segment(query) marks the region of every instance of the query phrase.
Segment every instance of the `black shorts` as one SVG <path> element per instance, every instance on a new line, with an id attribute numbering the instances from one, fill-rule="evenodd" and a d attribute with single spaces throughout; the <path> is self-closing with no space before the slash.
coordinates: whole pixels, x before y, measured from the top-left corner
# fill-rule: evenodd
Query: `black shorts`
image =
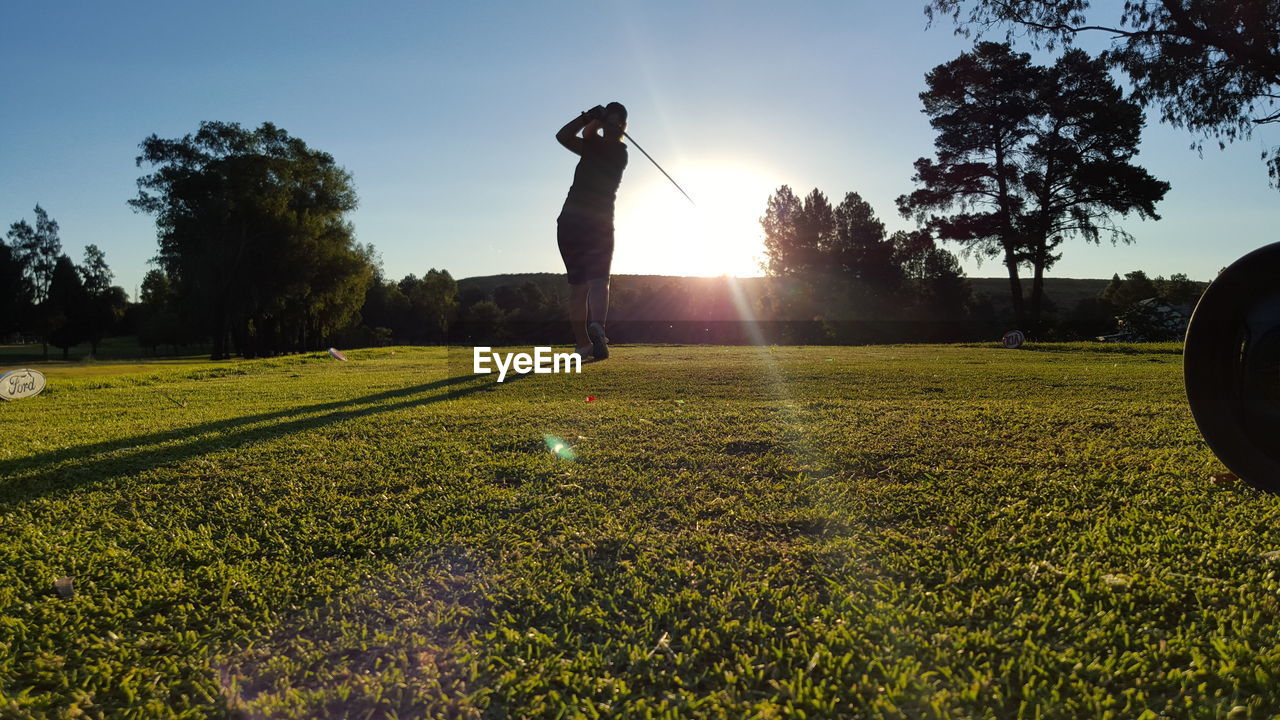
<path id="1" fill-rule="evenodd" d="M 590 280 L 609 277 L 614 246 L 613 226 L 611 221 L 590 216 L 567 212 L 561 214 L 557 221 L 557 237 L 559 249 L 566 268 L 569 283 L 575 285 L 585 283 Z"/>

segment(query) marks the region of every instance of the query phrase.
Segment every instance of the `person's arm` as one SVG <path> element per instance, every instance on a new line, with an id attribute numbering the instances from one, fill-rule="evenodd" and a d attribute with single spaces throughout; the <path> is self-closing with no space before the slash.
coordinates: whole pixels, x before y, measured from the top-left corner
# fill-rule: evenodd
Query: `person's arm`
<path id="1" fill-rule="evenodd" d="M 593 114 L 598 110 L 603 111 L 602 106 L 597 106 L 591 110 L 584 112 L 561 128 L 556 134 L 556 138 L 564 147 L 578 155 L 582 155 L 583 149 L 583 139 L 577 135 L 590 124 L 595 118 Z"/>

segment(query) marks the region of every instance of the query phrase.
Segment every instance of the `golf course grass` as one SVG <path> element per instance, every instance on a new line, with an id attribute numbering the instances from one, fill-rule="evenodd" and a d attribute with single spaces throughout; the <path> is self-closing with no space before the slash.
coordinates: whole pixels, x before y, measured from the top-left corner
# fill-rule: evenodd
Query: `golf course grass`
<path id="1" fill-rule="evenodd" d="M 1184 399 L 1179 345 L 1083 346 L 755 347 L 622 346 L 580 375 L 472 376 L 470 349 L 389 348 L 348 352 L 345 364 L 322 354 L 252 361 L 57 367 L 42 396 L 0 405 L 0 717 L 597 718 L 1268 718 L 1280 711 L 1280 500 L 1241 485 L 1209 482 L 1222 468 L 1200 438 Z"/>

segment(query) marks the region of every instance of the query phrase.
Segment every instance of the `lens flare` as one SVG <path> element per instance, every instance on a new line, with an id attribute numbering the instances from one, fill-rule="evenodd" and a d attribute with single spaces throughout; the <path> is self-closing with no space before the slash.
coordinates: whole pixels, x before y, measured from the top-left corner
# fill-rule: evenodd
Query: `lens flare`
<path id="1" fill-rule="evenodd" d="M 554 435 L 544 434 L 543 436 L 544 442 L 548 450 L 554 455 L 563 460 L 573 461 L 577 458 L 575 453 L 567 441 Z"/>

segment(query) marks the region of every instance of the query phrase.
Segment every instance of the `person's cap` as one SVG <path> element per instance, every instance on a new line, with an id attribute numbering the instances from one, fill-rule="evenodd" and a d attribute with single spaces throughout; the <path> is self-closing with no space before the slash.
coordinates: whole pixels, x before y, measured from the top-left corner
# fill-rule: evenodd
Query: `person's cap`
<path id="1" fill-rule="evenodd" d="M 626 122 L 627 116 L 627 110 L 624 105 L 619 102 L 614 101 L 605 106 L 605 115 L 616 114 L 620 115 L 623 122 Z"/>

